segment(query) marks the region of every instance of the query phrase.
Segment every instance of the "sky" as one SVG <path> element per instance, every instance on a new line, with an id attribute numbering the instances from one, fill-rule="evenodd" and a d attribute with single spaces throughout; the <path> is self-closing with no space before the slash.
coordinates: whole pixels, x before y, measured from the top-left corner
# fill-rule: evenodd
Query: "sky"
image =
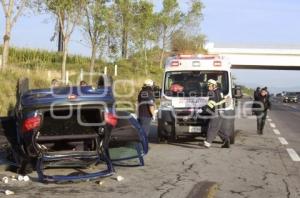
<path id="1" fill-rule="evenodd" d="M 300 48 L 300 0 L 203 0 L 204 7 L 203 14 L 203 20 L 201 26 L 201 30 L 206 36 L 208 41 L 216 44 L 214 45 L 231 46 L 237 45 L 245 47 L 249 46 L 254 47 L 264 47 L 268 46 L 277 47 L 287 47 Z M 12 32 L 12 45 L 17 47 L 36 48 L 52 50 L 56 50 L 56 42 L 51 42 L 50 39 L 54 33 L 55 20 L 53 16 L 49 15 L 35 15 L 26 13 L 17 23 Z M 300 90 L 300 71 L 282 71 L 256 70 L 233 70 L 234 76 L 236 76 L 238 83 L 251 87 L 262 86 L 268 86 L 272 92 L 276 92 L 288 90 Z M 77 29 L 72 36 L 70 46 L 70 52 L 73 54 L 80 54 L 88 56 L 91 50 L 86 46 L 81 29 Z M 0 11 L 0 35 L 3 35 L 4 23 L 4 18 L 2 8 Z M 185 10 L 190 3 L 190 0 L 180 0 L 180 6 Z M 152 0 L 155 4 L 157 10 L 161 9 L 162 0 Z"/>

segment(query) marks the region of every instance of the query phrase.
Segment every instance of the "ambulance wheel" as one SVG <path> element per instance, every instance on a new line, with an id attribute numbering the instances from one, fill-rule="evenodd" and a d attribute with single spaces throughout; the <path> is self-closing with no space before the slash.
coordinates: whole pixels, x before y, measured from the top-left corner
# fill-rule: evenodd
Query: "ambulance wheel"
<path id="1" fill-rule="evenodd" d="M 230 128 L 232 129 L 231 132 L 229 139 L 230 137 L 230 143 L 233 144 L 235 143 L 235 137 L 236 135 L 235 130 L 234 123 L 231 125 L 234 125 Z"/>
<path id="2" fill-rule="evenodd" d="M 166 137 L 163 133 L 163 129 L 160 123 L 161 122 L 158 122 L 157 131 L 157 142 L 160 143 L 166 143 L 167 142 L 167 138 Z"/>

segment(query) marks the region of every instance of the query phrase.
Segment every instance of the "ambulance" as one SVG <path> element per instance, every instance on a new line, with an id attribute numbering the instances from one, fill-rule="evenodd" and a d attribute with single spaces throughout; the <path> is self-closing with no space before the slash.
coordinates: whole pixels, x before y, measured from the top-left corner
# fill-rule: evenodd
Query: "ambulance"
<path id="1" fill-rule="evenodd" d="M 158 141 L 175 140 L 181 137 L 190 137 L 205 136 L 208 128 L 208 124 L 211 117 L 203 111 L 203 107 L 207 105 L 209 97 L 208 98 L 207 82 L 210 78 L 216 80 L 221 91 L 226 99 L 226 103 L 218 110 L 223 112 L 225 120 L 226 120 L 221 128 L 228 131 L 227 132 L 230 136 L 231 143 L 234 143 L 235 135 L 234 131 L 235 113 L 235 106 L 234 102 L 235 92 L 233 88 L 233 81 L 231 71 L 231 65 L 229 60 L 219 55 L 198 55 L 178 55 L 167 58 L 165 65 L 164 74 L 161 91 L 160 105 L 158 109 L 157 121 L 158 137 Z"/>

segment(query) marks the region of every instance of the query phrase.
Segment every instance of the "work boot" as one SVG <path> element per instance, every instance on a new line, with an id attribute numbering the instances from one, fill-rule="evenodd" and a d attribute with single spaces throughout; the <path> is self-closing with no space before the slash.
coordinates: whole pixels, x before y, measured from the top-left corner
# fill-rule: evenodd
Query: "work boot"
<path id="1" fill-rule="evenodd" d="M 211 147 L 211 143 L 210 143 L 206 141 L 205 140 L 203 146 L 207 148 L 210 148 Z"/>
<path id="2" fill-rule="evenodd" d="M 220 147 L 223 148 L 230 148 L 230 140 L 228 139 L 224 141 L 222 146 Z"/>
<path id="3" fill-rule="evenodd" d="M 261 130 L 257 130 L 257 134 L 262 135 L 263 133 L 263 131 Z"/>

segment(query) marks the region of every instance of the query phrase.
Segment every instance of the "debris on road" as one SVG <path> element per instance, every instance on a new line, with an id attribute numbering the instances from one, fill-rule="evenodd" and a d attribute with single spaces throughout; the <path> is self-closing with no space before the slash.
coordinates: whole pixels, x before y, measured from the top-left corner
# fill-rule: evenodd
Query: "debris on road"
<path id="1" fill-rule="evenodd" d="M 24 183 L 25 182 L 31 181 L 30 180 L 29 176 L 25 175 L 27 176 L 24 176 L 23 181 L 24 179 Z"/>
<path id="2" fill-rule="evenodd" d="M 105 183 L 103 181 L 102 181 L 95 182 L 99 185 L 101 186 Z"/>
<path id="3" fill-rule="evenodd" d="M 6 195 L 14 195 L 15 193 L 14 192 L 9 190 L 5 190 L 4 193 Z"/>
<path id="4" fill-rule="evenodd" d="M 23 181 L 24 179 L 25 178 L 21 175 L 18 176 L 18 181 Z"/>
<path id="5" fill-rule="evenodd" d="M 125 178 L 121 176 L 117 176 L 117 178 L 116 178 L 118 182 L 120 182 L 124 180 Z"/>
<path id="6" fill-rule="evenodd" d="M 10 178 L 6 176 L 2 178 L 2 179 L 1 181 L 6 184 L 8 184 L 10 179 L 11 179 L 11 181 L 27 182 L 31 180 L 30 179 L 29 176 L 25 175 L 26 176 L 18 175 L 17 179 L 15 175 L 12 175 Z"/>
<path id="7" fill-rule="evenodd" d="M 2 180 L 3 183 L 7 184 L 9 180 L 8 181 L 8 177 L 3 177 Z"/>

